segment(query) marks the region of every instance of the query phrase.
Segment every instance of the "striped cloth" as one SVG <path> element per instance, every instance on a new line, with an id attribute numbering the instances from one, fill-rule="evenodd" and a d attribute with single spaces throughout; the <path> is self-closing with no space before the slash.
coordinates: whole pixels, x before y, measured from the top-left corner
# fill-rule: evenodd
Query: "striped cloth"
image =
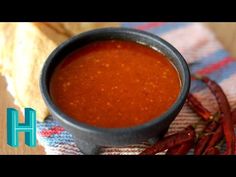
<path id="1" fill-rule="evenodd" d="M 169 42 L 179 50 L 189 64 L 191 72 L 201 74 L 207 75 L 212 79 L 216 81 L 221 85 L 229 100 L 232 108 L 236 108 L 236 62 L 222 46 L 217 40 L 212 32 L 201 23 L 165 23 L 161 22 L 143 23 L 121 23 L 121 26 L 125 27 L 134 28 L 141 30 L 145 30 L 158 35 Z M 37 137 L 40 144 L 44 147 L 47 154 L 82 154 L 76 146 L 72 138 L 71 134 L 66 131 L 55 121 L 50 117 L 43 123 L 38 122 L 37 127 Z M 205 85 L 198 81 L 192 81 L 191 88 L 191 92 L 196 95 L 210 111 L 215 112 L 218 110 L 217 104 L 214 97 L 205 86 Z M 178 116 L 169 128 L 168 134 L 171 134 L 181 130 L 190 124 L 196 123 L 199 119 L 187 106 L 184 106 Z M 119 148 L 103 148 L 100 154 L 109 154 L 114 155 L 123 154 L 127 155 L 140 153 L 148 144 L 136 144 L 131 146 Z M 198 127 L 201 129 L 202 125 Z"/>

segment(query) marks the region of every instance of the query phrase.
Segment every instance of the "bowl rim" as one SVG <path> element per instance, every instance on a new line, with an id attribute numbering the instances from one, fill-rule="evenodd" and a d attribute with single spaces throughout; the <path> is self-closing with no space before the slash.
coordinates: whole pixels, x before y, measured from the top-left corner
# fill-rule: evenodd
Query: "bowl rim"
<path id="1" fill-rule="evenodd" d="M 190 82 L 191 82 L 189 69 L 187 63 L 183 57 L 176 48 L 166 41 L 158 36 L 148 32 L 140 30 L 130 28 L 118 27 L 110 27 L 106 28 L 101 28 L 87 31 L 74 36 L 68 39 L 62 43 L 56 48 L 52 52 L 48 57 L 45 62 L 41 71 L 40 78 L 40 84 L 39 82 L 41 94 L 43 98 L 50 113 L 60 120 L 60 122 L 64 123 L 71 127 L 82 130 L 82 131 L 90 133 L 102 134 L 106 133 L 119 134 L 130 133 L 128 132 L 139 131 L 148 128 L 152 127 L 153 125 L 157 125 L 161 122 L 168 118 L 179 109 L 181 108 L 184 103 L 190 88 Z M 98 35 L 102 33 L 109 33 L 107 32 L 114 33 L 120 33 L 133 34 L 147 38 L 151 38 L 153 40 L 159 45 L 170 51 L 172 56 L 173 54 L 173 58 L 178 59 L 183 69 L 182 71 L 176 67 L 179 73 L 183 71 L 182 86 L 178 97 L 176 100 L 168 110 L 159 116 L 154 118 L 149 121 L 142 124 L 129 127 L 113 128 L 95 127 L 97 126 L 90 125 L 74 119 L 62 112 L 53 102 L 51 98 L 48 89 L 47 82 L 47 71 L 52 62 L 54 57 L 56 57 L 57 53 L 62 49 L 69 45 L 73 45 L 76 41 L 82 39 L 80 38 L 88 37 L 92 35 Z"/>

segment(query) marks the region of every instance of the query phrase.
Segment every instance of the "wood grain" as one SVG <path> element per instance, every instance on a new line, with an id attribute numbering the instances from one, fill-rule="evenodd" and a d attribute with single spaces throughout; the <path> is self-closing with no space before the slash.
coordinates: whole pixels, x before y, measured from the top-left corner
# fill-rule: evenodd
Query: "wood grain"
<path id="1" fill-rule="evenodd" d="M 39 145 L 35 148 L 30 148 L 22 143 L 21 143 L 20 147 L 16 148 L 12 148 L 6 144 L 6 108 L 9 107 L 13 107 L 17 109 L 17 106 L 14 105 L 13 100 L 13 99 L 6 89 L 6 84 L 5 80 L 1 75 L 0 78 L 0 154 L 45 154 L 43 147 Z M 232 56 L 236 57 L 236 23 L 205 23 L 205 25 L 211 29 L 215 34 L 216 36 L 221 42 L 225 48 L 225 49 L 229 51 Z M 20 133 L 20 136 L 21 142 L 24 142 L 24 137 L 23 133 Z M 20 114 L 20 118 L 22 121 L 22 114 Z"/>

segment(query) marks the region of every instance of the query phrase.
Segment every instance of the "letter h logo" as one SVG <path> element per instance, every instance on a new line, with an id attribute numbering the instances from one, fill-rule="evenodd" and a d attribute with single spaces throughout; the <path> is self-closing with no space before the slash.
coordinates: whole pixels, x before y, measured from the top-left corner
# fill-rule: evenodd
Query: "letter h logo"
<path id="1" fill-rule="evenodd" d="M 36 145 L 36 111 L 30 108 L 25 108 L 25 123 L 19 123 L 18 115 L 18 111 L 12 108 L 8 108 L 7 111 L 7 144 L 13 147 L 18 147 L 19 145 L 19 132 L 25 132 L 25 144 L 31 147 L 35 147 Z"/>

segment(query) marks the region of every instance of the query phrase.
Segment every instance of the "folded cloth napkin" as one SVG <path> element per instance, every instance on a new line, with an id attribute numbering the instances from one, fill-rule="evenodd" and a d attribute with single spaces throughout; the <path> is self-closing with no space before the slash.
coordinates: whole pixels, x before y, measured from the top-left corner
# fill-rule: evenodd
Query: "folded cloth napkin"
<path id="1" fill-rule="evenodd" d="M 161 22 L 143 23 L 121 23 L 121 26 L 143 30 L 156 34 L 169 42 L 180 51 L 190 66 L 191 73 L 195 73 L 207 75 L 221 85 L 229 100 L 232 108 L 236 108 L 236 62 L 222 46 L 211 31 L 201 23 L 165 23 Z M 70 133 L 69 133 L 55 121 L 49 116 L 44 123 L 37 122 L 37 137 L 40 144 L 44 147 L 47 154 L 82 154 L 75 144 Z M 195 94 L 198 99 L 202 101 L 203 105 L 207 107 L 210 111 L 215 112 L 218 110 L 217 104 L 214 97 L 206 87 L 200 81 L 192 81 L 191 86 L 191 92 Z M 187 125 L 196 123 L 200 118 L 185 105 L 170 127 L 167 134 L 171 134 L 184 129 Z M 139 154 L 148 145 L 144 143 L 145 144 L 137 144 L 121 148 L 111 147 L 103 148 L 100 154 L 120 155 L 118 154 L 129 155 Z M 199 130 L 202 128 L 200 125 Z"/>

